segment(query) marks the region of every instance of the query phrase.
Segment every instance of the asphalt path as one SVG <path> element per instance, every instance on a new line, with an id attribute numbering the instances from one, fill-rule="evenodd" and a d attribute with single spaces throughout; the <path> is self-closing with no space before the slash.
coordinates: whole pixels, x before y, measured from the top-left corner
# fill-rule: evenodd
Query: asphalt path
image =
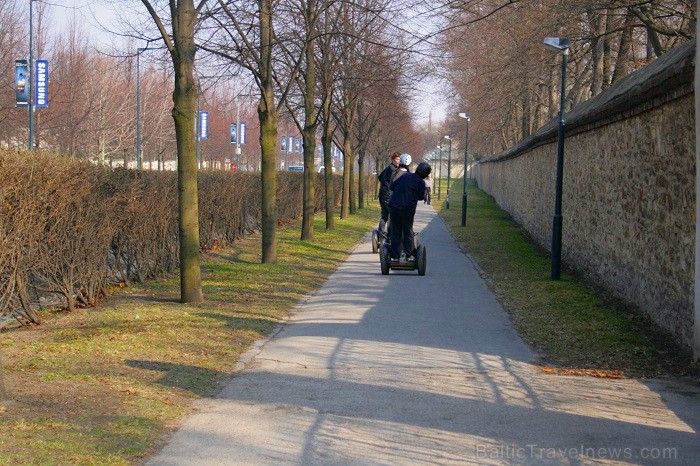
<path id="1" fill-rule="evenodd" d="M 414 224 L 428 252 L 428 270 L 423 278 L 415 272 L 393 272 L 382 277 L 377 253 L 372 255 L 369 233 L 321 289 L 298 306 L 292 318 L 269 339 L 257 343 L 240 361 L 237 373 L 217 398 L 198 401 L 197 413 L 186 420 L 167 446 L 147 463 L 151 465 L 249 465 L 412 464 L 700 464 L 700 386 L 677 380 L 616 380 L 546 375 L 537 364 L 537 356 L 519 339 L 506 314 L 467 256 L 461 253 L 442 220 L 430 206 L 420 204 Z"/>

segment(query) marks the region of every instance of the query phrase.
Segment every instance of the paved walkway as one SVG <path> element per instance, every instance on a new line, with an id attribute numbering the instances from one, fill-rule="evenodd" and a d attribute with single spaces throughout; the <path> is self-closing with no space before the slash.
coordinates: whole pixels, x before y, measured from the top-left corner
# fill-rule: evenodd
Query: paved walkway
<path id="1" fill-rule="evenodd" d="M 169 444 L 149 465 L 308 464 L 698 464 L 700 460 L 700 388 L 673 382 L 599 379 L 545 375 L 532 364 L 536 358 L 513 330 L 506 315 L 467 258 L 460 251 L 432 207 L 421 204 L 416 216 L 416 228 L 428 249 L 428 273 L 422 278 L 415 272 L 393 272 L 388 276 L 381 276 L 378 255 L 372 253 L 368 237 L 320 290 L 299 307 L 291 322 L 271 339 L 248 352 L 247 364 L 216 399 L 202 400 L 197 414 L 188 419 Z"/>

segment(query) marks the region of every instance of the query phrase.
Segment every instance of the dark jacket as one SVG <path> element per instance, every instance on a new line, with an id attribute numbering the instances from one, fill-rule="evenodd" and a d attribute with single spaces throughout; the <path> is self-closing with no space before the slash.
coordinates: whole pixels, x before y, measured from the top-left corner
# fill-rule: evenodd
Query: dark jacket
<path id="1" fill-rule="evenodd" d="M 389 201 L 391 194 L 390 188 L 390 184 L 392 180 L 394 172 L 399 168 L 392 161 L 377 177 L 380 183 L 379 197 L 380 201 L 386 203 Z"/>
<path id="2" fill-rule="evenodd" d="M 389 203 L 389 207 L 405 210 L 415 210 L 417 206 L 417 202 L 424 199 L 425 195 L 425 185 L 422 178 L 414 173 L 406 172 L 402 176 L 397 178 L 391 183 L 390 188 L 392 192 Z"/>

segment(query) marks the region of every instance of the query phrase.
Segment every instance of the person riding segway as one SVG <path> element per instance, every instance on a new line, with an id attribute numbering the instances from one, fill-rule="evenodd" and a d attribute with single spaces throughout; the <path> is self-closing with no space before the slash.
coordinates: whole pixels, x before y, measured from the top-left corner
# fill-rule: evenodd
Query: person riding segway
<path id="1" fill-rule="evenodd" d="M 421 244 L 416 246 L 413 231 L 413 223 L 418 201 L 425 198 L 425 188 L 424 179 L 431 173 L 431 166 L 426 162 L 421 162 L 418 166 L 415 173 L 405 172 L 394 179 L 390 186 L 392 193 L 389 203 L 391 228 L 390 235 L 390 245 L 385 243 L 382 247 L 380 258 L 383 274 L 387 274 L 390 268 L 413 270 L 417 268 L 420 275 L 424 275 L 426 267 L 426 255 L 425 246 Z M 400 165 L 408 166 L 411 162 L 411 156 L 407 154 L 401 154 Z"/>
<path id="2" fill-rule="evenodd" d="M 389 222 L 389 210 L 388 203 L 391 195 L 390 184 L 393 179 L 393 176 L 399 167 L 400 156 L 400 152 L 394 152 L 391 156 L 391 163 L 385 167 L 383 171 L 376 176 L 380 183 L 380 187 L 378 196 L 381 209 L 381 216 L 379 222 L 378 228 L 372 231 L 372 245 L 373 253 L 377 253 L 382 242 L 388 239 L 387 223 Z"/>

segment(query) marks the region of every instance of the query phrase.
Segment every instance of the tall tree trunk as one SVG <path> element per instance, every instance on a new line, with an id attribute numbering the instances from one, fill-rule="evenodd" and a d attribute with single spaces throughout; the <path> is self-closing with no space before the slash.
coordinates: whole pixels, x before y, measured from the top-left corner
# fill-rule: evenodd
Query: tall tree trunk
<path id="1" fill-rule="evenodd" d="M 379 183 L 375 176 L 371 178 L 374 180 L 373 186 L 374 184 L 373 196 L 374 200 L 378 200 L 378 191 Z M 378 154 L 375 157 L 375 171 L 378 175 L 380 173 L 379 158 Z"/>
<path id="2" fill-rule="evenodd" d="M 161 18 L 148 0 L 142 0 L 161 33 L 162 38 L 171 55 L 175 77 L 172 115 L 174 120 L 177 146 L 178 194 L 178 213 L 181 303 L 203 302 L 199 254 L 200 249 L 199 232 L 197 165 L 195 143 L 195 131 L 197 91 L 194 78 L 194 61 L 196 50 L 194 31 L 199 11 L 194 5 L 193 0 L 181 0 L 176 3 L 171 1 L 170 10 L 172 25 L 172 34 L 167 32 Z M 199 8 L 203 7 L 206 2 L 201 2 Z"/>
<path id="3" fill-rule="evenodd" d="M 632 26 L 634 21 L 634 17 L 632 13 L 628 11 L 623 28 L 620 40 L 620 46 L 614 72 L 612 76 L 612 81 L 613 83 L 627 76 L 632 70 L 632 63 L 633 59 L 632 52 L 632 40 L 633 42 Z"/>
<path id="4" fill-rule="evenodd" d="M 314 231 L 313 227 L 315 200 L 315 189 L 314 185 L 315 175 L 315 146 L 316 124 L 315 98 L 316 80 L 316 75 L 314 53 L 314 48 L 311 43 L 307 43 L 306 48 L 305 91 L 305 124 L 302 133 L 304 144 L 304 166 L 303 207 L 301 240 L 309 241 L 313 241 Z M 309 2 L 307 8 L 312 8 L 313 2 Z"/>
<path id="5" fill-rule="evenodd" d="M 352 144 L 349 137 L 344 140 L 344 147 L 348 155 L 349 163 L 349 213 L 353 215 L 357 213 L 357 192 L 355 180 L 355 173 L 354 169 L 355 163 L 355 157 L 353 151 Z"/>
<path id="6" fill-rule="evenodd" d="M 174 107 L 172 111 L 175 124 L 177 145 L 180 255 L 181 302 L 186 303 L 203 301 L 201 282 L 199 253 L 200 249 L 198 203 L 198 177 L 195 143 L 195 127 L 197 91 L 194 79 L 194 59 L 195 53 L 194 28 L 195 16 L 193 8 L 188 14 L 181 12 L 173 21 L 178 23 L 177 32 L 174 38 L 176 51 L 173 55 L 175 70 L 175 86 L 173 94 Z"/>
<path id="7" fill-rule="evenodd" d="M 358 208 L 363 210 L 364 206 L 364 185 L 365 181 L 364 164 L 364 150 L 358 155 Z"/>
<path id="8" fill-rule="evenodd" d="M 275 109 L 265 108 L 262 97 L 258 110 L 260 125 L 261 171 L 261 201 L 262 223 L 262 263 L 272 264 L 277 262 L 276 249 L 276 235 L 277 217 L 276 198 L 277 192 L 276 169 L 276 148 L 278 115 Z M 270 88 L 270 99 L 274 98 Z"/>
<path id="9" fill-rule="evenodd" d="M 606 9 L 601 11 L 592 13 L 593 17 L 590 22 L 590 27 L 593 33 L 591 44 L 592 54 L 591 58 L 592 62 L 592 74 L 590 90 L 590 96 L 594 96 L 600 94 L 603 88 L 604 74 L 604 62 L 603 64 L 605 41 L 605 27 L 607 23 Z"/>
<path id="10" fill-rule="evenodd" d="M 324 162 L 325 200 L 326 222 L 326 230 L 335 230 L 335 220 L 334 216 L 335 202 L 335 195 L 333 178 L 332 137 L 331 130 L 330 95 L 323 101 L 323 131 L 322 138 Z"/>
<path id="11" fill-rule="evenodd" d="M 351 178 L 352 162 L 351 149 L 349 141 L 349 135 L 347 130 L 344 131 L 343 156 L 343 186 L 340 219 L 347 219 L 350 212 L 350 196 Z"/>
<path id="12" fill-rule="evenodd" d="M 335 225 L 334 211 L 335 207 L 335 194 L 333 178 L 332 137 L 331 121 L 332 85 L 330 53 L 330 43 L 329 39 L 330 23 L 329 13 L 327 8 L 324 13 L 324 27 L 326 34 L 321 46 L 322 54 L 322 87 L 323 91 L 322 110 L 322 136 L 324 168 L 326 230 L 335 230 Z"/>
<path id="13" fill-rule="evenodd" d="M 276 245 L 277 209 L 276 204 L 277 185 L 276 178 L 276 149 L 278 118 L 278 113 L 275 104 L 272 70 L 272 49 L 273 39 L 272 16 L 272 0 L 259 0 L 260 14 L 260 64 L 261 96 L 258 108 L 258 113 L 260 124 L 261 169 L 261 194 L 262 230 L 262 263 L 272 264 L 277 262 Z"/>
<path id="14" fill-rule="evenodd" d="M 614 14 L 610 14 L 611 10 L 606 10 L 609 14 L 606 15 L 606 24 L 605 29 L 606 33 L 603 39 L 603 55 L 602 59 L 603 63 L 602 76 L 603 79 L 602 84 L 602 91 L 610 87 L 612 79 L 612 61 L 611 54 L 612 56 L 611 36 L 608 32 L 613 30 L 614 26 Z"/>

